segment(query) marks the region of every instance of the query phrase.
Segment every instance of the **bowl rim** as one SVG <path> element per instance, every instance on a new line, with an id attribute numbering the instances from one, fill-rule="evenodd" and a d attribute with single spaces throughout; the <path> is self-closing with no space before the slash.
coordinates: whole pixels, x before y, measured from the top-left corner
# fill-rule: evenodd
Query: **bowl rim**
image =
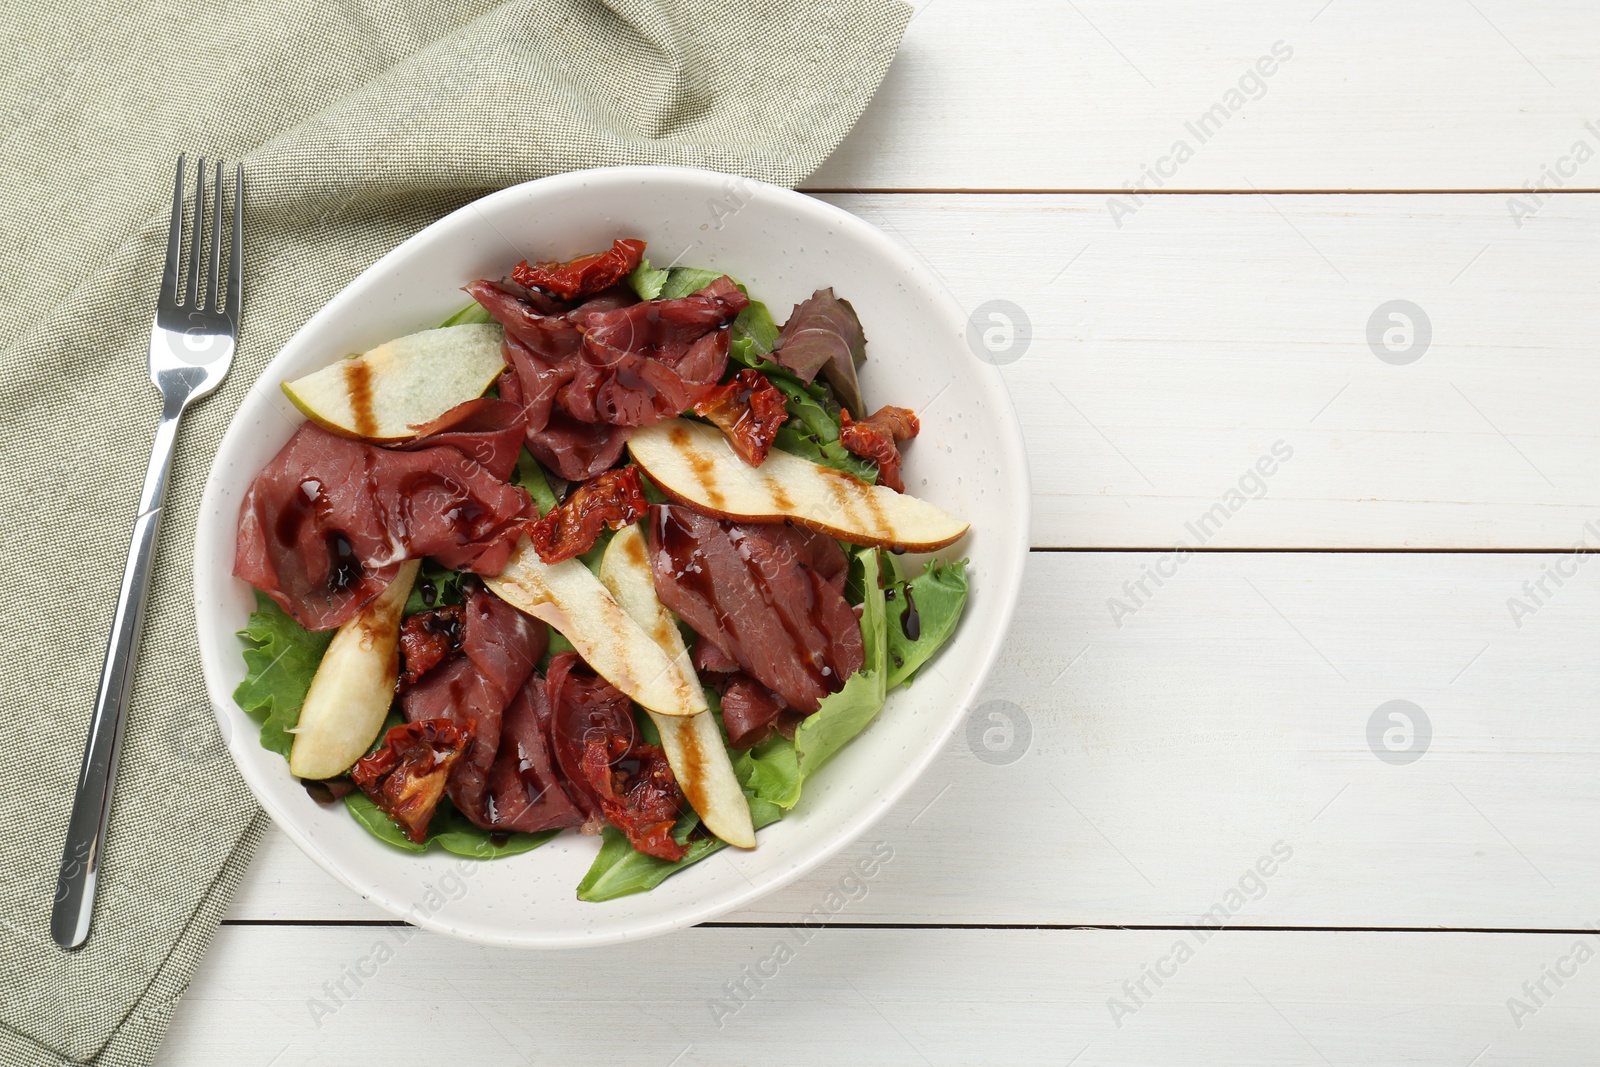
<path id="1" fill-rule="evenodd" d="M 439 914 L 427 914 L 387 895 L 381 882 L 367 882 L 330 857 L 301 828 L 295 815 L 280 806 L 250 762 L 234 757 L 233 744 L 259 744 L 250 731 L 242 741 L 234 736 L 231 718 L 244 715 L 200 656 L 208 697 L 234 764 L 257 802 L 295 845 L 341 884 L 392 915 L 427 930 L 490 946 L 541 949 L 595 947 L 657 936 L 704 922 L 749 904 L 803 877 L 853 843 L 903 798 L 939 756 L 992 671 L 1013 620 L 1031 544 L 1031 481 L 1024 439 L 1011 396 L 997 367 L 975 359 L 983 393 L 967 400 L 988 407 L 996 417 L 1002 471 L 998 487 L 1011 506 L 1014 522 L 994 536 L 1005 541 L 1020 562 L 1006 574 L 984 575 L 986 595 L 995 598 L 994 626 L 976 658 L 968 685 L 948 692 L 949 711 L 923 747 L 839 825 L 831 838 L 778 869 L 761 872 L 730 894 L 655 916 L 637 916 L 602 930 L 576 927 L 555 936 L 547 932 L 513 936 L 456 924 Z M 730 179 L 753 186 L 793 209 L 805 222 L 846 232 L 939 298 L 933 300 L 952 337 L 964 336 L 967 327 L 960 303 L 935 272 L 924 265 L 918 255 L 864 219 L 830 203 L 798 191 L 713 170 L 685 166 L 629 165 L 568 171 L 512 185 L 466 203 L 430 223 L 372 262 L 306 320 L 263 367 L 234 411 L 212 457 L 201 500 L 193 553 L 193 604 L 198 634 L 208 580 L 202 571 L 210 556 L 200 538 L 209 528 L 207 503 L 228 479 L 219 461 L 240 425 L 238 417 L 260 390 L 268 389 L 277 363 L 308 336 L 315 336 L 329 320 L 341 314 L 359 282 L 411 257 L 414 249 L 487 207 L 588 188 L 591 193 L 657 180 L 690 181 L 719 192 Z"/>

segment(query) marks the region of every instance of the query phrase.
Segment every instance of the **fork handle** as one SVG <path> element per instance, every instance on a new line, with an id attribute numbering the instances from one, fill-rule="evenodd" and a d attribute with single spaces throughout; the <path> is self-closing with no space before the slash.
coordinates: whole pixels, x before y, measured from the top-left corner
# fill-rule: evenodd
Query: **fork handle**
<path id="1" fill-rule="evenodd" d="M 155 554 L 158 529 L 178 427 L 187 397 L 176 391 L 164 394 L 163 415 L 155 436 L 110 633 L 98 692 L 88 732 L 58 876 L 51 922 L 52 937 L 62 948 L 75 949 L 83 945 L 90 929 L 98 869 L 101 861 L 119 752 L 123 713 L 133 685 L 135 661 Z"/>

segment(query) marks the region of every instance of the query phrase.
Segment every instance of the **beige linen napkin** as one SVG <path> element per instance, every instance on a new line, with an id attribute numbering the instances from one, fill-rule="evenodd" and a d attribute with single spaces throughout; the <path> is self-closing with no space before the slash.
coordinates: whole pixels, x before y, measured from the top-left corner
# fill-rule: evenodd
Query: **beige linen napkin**
<path id="1" fill-rule="evenodd" d="M 792 185 L 816 167 L 857 119 L 890 63 L 911 10 L 896 0 L 714 2 L 710 0 L 350 0 L 330 5 L 294 0 L 45 0 L 0 10 L 0 457 L 0 1063 L 148 1063 L 265 826 L 218 739 L 197 664 L 190 572 L 196 508 L 213 451 L 240 398 L 291 332 L 362 269 L 429 221 L 489 191 L 561 170 L 624 163 L 694 164 Z M 226 384 L 185 418 L 167 506 L 91 940 L 71 955 L 49 940 L 49 908 L 62 839 L 140 483 L 159 409 L 144 366 L 174 159 L 180 150 L 247 163 L 245 302 L 239 352 Z"/>

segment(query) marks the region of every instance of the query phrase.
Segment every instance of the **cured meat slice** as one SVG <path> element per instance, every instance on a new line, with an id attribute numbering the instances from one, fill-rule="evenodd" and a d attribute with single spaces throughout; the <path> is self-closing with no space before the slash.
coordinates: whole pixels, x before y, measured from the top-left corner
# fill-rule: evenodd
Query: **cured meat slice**
<path id="1" fill-rule="evenodd" d="M 862 665 L 864 655 L 859 621 L 842 594 L 848 562 L 834 540 L 801 528 L 778 524 L 739 524 L 716 520 L 683 506 L 652 505 L 647 521 L 652 569 L 659 598 L 699 634 L 800 713 L 808 714 Z"/>
<path id="2" fill-rule="evenodd" d="M 471 409 L 438 434 L 389 448 L 340 437 L 307 422 L 254 478 L 241 505 L 234 574 L 269 595 L 302 626 L 311 630 L 334 629 L 350 619 L 389 584 L 402 560 L 428 556 L 453 569 L 493 575 L 502 569 L 534 510 L 526 492 L 505 482 L 473 455 L 502 464 L 506 433 L 521 434 L 521 416 L 514 405 L 498 401 L 475 401 L 461 407 Z"/>
<path id="3" fill-rule="evenodd" d="M 535 674 L 507 707 L 502 719 L 500 748 L 487 780 L 487 799 L 483 826 L 496 831 L 538 832 L 577 826 L 584 822 L 584 813 L 574 804 L 556 770 L 550 744 L 550 711 L 545 680 Z"/>
<path id="4" fill-rule="evenodd" d="M 500 748 L 503 713 L 530 678 L 549 641 L 547 626 L 529 618 L 480 587 L 472 592 L 463 608 L 460 654 L 433 669 L 401 695 L 401 708 L 408 722 L 438 719 L 473 725 L 473 742 L 450 775 L 448 791 L 453 804 L 474 823 L 487 826 L 486 793 L 488 778 Z"/>

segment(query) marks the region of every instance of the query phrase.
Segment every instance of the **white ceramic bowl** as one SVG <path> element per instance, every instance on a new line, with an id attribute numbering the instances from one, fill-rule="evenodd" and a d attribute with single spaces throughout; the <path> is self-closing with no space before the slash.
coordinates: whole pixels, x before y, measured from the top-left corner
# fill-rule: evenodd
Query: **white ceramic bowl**
<path id="1" fill-rule="evenodd" d="M 380 907 L 429 929 L 489 944 L 540 948 L 605 944 L 663 933 L 722 915 L 792 881 L 846 847 L 904 794 L 964 717 L 1005 639 L 1029 546 L 1029 482 L 1021 433 L 1000 374 L 968 350 L 964 312 L 913 255 L 869 224 L 831 205 L 789 190 L 690 168 L 624 167 L 576 172 L 535 181 L 492 194 L 432 224 L 375 263 L 304 325 L 250 390 L 219 448 L 206 486 L 196 535 L 195 586 L 199 644 L 208 691 L 240 773 L 279 827 L 333 876 Z M 389 848 L 360 828 L 340 805 L 321 807 L 295 782 L 281 756 L 259 747 L 257 727 L 230 698 L 244 671 L 238 638 L 253 603 L 251 588 L 231 576 L 239 502 L 253 474 L 288 440 L 301 418 L 280 394 L 280 384 L 394 337 L 433 326 L 467 301 L 459 287 L 478 277 L 500 277 L 520 259 L 560 259 L 607 246 L 615 236 L 646 239 L 652 260 L 719 269 L 744 282 L 781 323 L 793 304 L 826 285 L 853 302 L 870 341 L 861 381 L 870 403 L 907 405 L 920 413 L 923 432 L 907 449 L 906 488 L 971 521 L 970 535 L 944 554 L 971 557 L 972 595 L 958 631 L 914 687 L 893 692 L 877 720 L 811 780 L 791 816 L 760 833 L 755 851 L 727 849 L 644 893 L 600 904 L 579 902 L 574 891 L 598 847 L 596 839 L 568 833 L 529 853 L 490 862 L 467 861 L 438 850 L 419 855 Z"/>

